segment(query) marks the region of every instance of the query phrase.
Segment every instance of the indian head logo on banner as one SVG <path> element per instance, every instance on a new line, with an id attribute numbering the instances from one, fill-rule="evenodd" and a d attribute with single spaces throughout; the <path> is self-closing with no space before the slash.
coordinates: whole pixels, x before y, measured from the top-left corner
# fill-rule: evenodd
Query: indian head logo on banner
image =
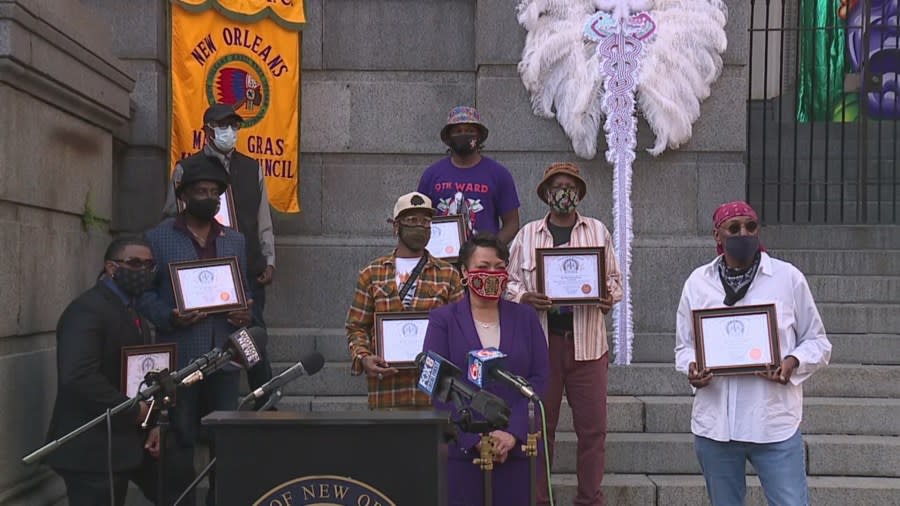
<path id="1" fill-rule="evenodd" d="M 238 135 L 236 150 L 259 161 L 264 176 L 271 205 L 280 212 L 298 212 L 299 146 L 300 29 L 305 21 L 302 0 L 171 0 L 171 71 L 172 125 L 170 152 L 171 169 L 181 159 L 203 149 L 205 142 L 202 121 L 203 112 L 211 104 L 217 102 L 231 105 L 244 120 Z"/>

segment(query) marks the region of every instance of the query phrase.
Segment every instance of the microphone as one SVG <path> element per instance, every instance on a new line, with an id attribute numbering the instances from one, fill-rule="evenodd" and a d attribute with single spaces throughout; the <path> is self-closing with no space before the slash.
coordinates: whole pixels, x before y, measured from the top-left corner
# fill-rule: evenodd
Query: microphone
<path id="1" fill-rule="evenodd" d="M 432 351 L 420 353 L 415 360 L 421 375 L 417 384 L 418 389 L 435 399 L 442 402 L 447 402 L 451 399 L 451 395 L 455 394 L 469 401 L 472 409 L 480 414 L 494 427 L 503 428 L 508 426 L 511 411 L 504 400 L 492 393 L 478 389 L 474 389 L 464 381 L 461 381 L 462 371 L 447 359 Z"/>
<path id="2" fill-rule="evenodd" d="M 493 347 L 484 349 L 471 351 L 468 354 L 468 379 L 479 387 L 484 388 L 485 384 L 492 380 L 497 380 L 505 383 L 515 389 L 524 397 L 537 402 L 539 398 L 529 383 L 519 376 L 511 373 L 503 368 L 503 362 L 507 355 Z"/>
<path id="3" fill-rule="evenodd" d="M 188 386 L 200 381 L 210 374 L 225 366 L 229 361 L 249 370 L 261 360 L 259 349 L 265 346 L 268 337 L 265 329 L 261 327 L 251 327 L 250 329 L 242 328 L 230 335 L 223 346 L 224 350 L 214 349 L 195 359 L 185 368 L 173 374 L 176 383 Z M 259 348 L 256 343 L 260 343 Z"/>
<path id="4" fill-rule="evenodd" d="M 325 360 L 321 353 L 315 351 L 305 355 L 300 361 L 295 364 L 250 393 L 241 400 L 239 406 L 243 406 L 248 401 L 262 397 L 280 388 L 286 384 L 301 376 L 312 376 L 321 370 L 324 365 Z"/>

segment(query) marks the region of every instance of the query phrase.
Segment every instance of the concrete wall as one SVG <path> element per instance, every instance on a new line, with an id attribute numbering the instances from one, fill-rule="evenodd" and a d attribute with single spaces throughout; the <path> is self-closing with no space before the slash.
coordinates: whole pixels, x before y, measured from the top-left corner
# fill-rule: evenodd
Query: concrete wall
<path id="1" fill-rule="evenodd" d="M 50 478 L 44 468 L 19 464 L 22 457 L 42 444 L 56 389 L 54 328 L 65 305 L 94 281 L 109 236 L 107 230 L 112 214 L 114 132 L 119 134 L 130 116 L 129 94 L 134 82 L 110 51 L 108 31 L 75 0 L 0 0 L 0 117 L 0 297 L 4 307 L 0 319 L 0 504 L 45 504 L 62 495 L 59 481 Z M 83 216 L 87 209 L 100 221 L 85 229 Z"/>

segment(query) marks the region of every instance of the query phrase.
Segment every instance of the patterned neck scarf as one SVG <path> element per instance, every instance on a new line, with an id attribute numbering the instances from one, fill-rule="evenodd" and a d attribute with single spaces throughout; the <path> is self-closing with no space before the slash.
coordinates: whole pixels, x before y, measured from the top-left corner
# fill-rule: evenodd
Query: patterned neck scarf
<path id="1" fill-rule="evenodd" d="M 721 282 L 725 291 L 725 298 L 723 302 L 727 306 L 732 306 L 743 298 L 746 294 L 757 272 L 760 263 L 761 255 L 758 250 L 751 266 L 745 269 L 732 269 L 727 266 L 724 260 L 724 256 L 720 256 L 717 261 L 716 266 L 719 276 Z"/>

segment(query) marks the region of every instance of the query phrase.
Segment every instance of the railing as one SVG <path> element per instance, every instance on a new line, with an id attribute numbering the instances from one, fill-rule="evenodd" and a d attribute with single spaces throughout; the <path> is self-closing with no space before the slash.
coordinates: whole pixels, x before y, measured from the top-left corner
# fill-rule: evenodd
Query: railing
<path id="1" fill-rule="evenodd" d="M 897 0 L 784 0 L 751 0 L 747 143 L 747 196 L 766 223 L 898 223 L 898 189 L 900 185 L 900 127 L 900 19 Z"/>

